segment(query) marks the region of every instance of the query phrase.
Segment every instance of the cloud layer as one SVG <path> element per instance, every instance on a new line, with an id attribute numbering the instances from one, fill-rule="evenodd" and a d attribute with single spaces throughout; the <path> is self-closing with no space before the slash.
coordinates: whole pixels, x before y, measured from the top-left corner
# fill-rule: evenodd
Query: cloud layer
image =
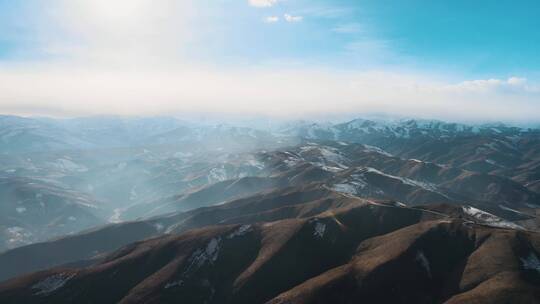
<path id="1" fill-rule="evenodd" d="M 141 70 L 137 72 L 126 72 L 103 69 L 90 70 L 86 67 L 79 69 L 75 67 L 42 66 L 31 70 L 16 67 L 4 68 L 0 74 L 0 104 L 3 112 L 22 114 L 77 115 L 98 114 L 125 114 L 134 115 L 200 112 L 252 114 L 299 117 L 323 113 L 340 114 L 379 112 L 394 114 L 444 118 L 495 120 L 537 119 L 538 107 L 532 102 L 540 99 L 540 90 L 523 79 L 513 78 L 502 80 L 497 79 L 468 81 L 454 84 L 450 83 L 432 82 L 420 76 L 375 71 L 354 73 L 340 71 L 301 69 L 232 69 L 228 70 L 187 66 L 178 67 L 173 70 Z"/>

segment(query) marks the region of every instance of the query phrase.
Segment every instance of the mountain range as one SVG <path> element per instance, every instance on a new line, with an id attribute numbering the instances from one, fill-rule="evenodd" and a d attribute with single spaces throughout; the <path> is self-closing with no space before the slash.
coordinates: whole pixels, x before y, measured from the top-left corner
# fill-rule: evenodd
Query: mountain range
<path id="1" fill-rule="evenodd" d="M 499 124 L 469 125 L 428 120 L 356 120 L 340 123 L 292 122 L 277 124 L 267 129 L 245 126 L 201 124 L 164 117 L 152 118 L 96 117 L 72 119 L 29 118 L 2 116 L 0 120 L 0 211 L 0 303 L 167 303 L 181 300 L 187 303 L 412 303 L 540 303 L 540 130 Z"/>

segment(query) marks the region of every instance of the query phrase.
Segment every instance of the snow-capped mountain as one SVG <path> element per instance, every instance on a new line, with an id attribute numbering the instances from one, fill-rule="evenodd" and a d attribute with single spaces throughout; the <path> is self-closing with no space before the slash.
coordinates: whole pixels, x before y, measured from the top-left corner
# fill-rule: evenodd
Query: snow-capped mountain
<path id="1" fill-rule="evenodd" d="M 371 120 L 359 118 L 347 122 L 334 124 L 330 123 L 323 124 L 312 122 L 301 122 L 294 124 L 289 124 L 282 127 L 281 132 L 288 134 L 292 134 L 311 139 L 329 139 L 349 141 L 358 141 L 367 140 L 371 137 L 398 138 L 428 137 L 435 138 L 456 137 L 461 136 L 482 135 L 486 136 L 491 135 L 509 136 L 529 132 L 538 132 L 538 129 L 523 128 L 508 126 L 501 123 L 493 124 L 471 125 L 456 123 L 451 123 L 435 120 L 408 119 L 394 120 Z"/>

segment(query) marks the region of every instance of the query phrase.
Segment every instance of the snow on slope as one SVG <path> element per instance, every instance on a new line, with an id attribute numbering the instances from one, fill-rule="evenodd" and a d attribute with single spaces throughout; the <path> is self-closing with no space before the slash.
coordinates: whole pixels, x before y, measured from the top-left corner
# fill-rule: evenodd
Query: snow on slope
<path id="1" fill-rule="evenodd" d="M 504 220 L 501 218 L 492 214 L 479 209 L 475 208 L 471 206 L 463 206 L 462 208 L 463 212 L 475 218 L 488 225 L 495 227 L 503 228 L 518 229 L 523 229 L 523 227 L 508 221 Z"/>

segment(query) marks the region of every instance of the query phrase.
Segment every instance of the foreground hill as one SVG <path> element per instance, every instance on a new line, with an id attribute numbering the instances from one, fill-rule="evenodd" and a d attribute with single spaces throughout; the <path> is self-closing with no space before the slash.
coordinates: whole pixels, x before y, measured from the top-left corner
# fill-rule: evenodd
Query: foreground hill
<path id="1" fill-rule="evenodd" d="M 78 262 L 82 260 L 97 258 L 124 245 L 151 237 L 172 233 L 180 233 L 189 229 L 198 228 L 210 225 L 241 223 L 252 223 L 262 221 L 272 221 L 291 218 L 304 218 L 324 212 L 330 209 L 356 205 L 366 203 L 362 199 L 346 196 L 323 187 L 319 184 L 301 187 L 289 187 L 259 194 L 232 201 L 223 205 L 200 208 L 186 212 L 173 213 L 144 220 L 114 224 L 58 239 L 17 248 L 0 254 L 0 281 L 21 274 L 59 265 Z"/>
<path id="2" fill-rule="evenodd" d="M 386 303 L 538 303 L 540 299 L 540 267 L 538 256 L 540 248 L 540 234 L 496 229 L 467 224 L 460 221 L 432 221 L 411 226 L 383 236 L 373 238 L 360 243 L 355 253 L 347 263 L 314 277 L 274 298 L 268 303 L 355 303 L 359 301 Z"/>
<path id="3" fill-rule="evenodd" d="M 101 303 L 172 303 L 181 299 L 185 303 L 350 303 L 361 301 L 387 303 L 434 303 L 438 302 L 459 303 L 473 302 L 484 303 L 535 303 L 540 301 L 540 270 L 538 255 L 540 248 L 540 235 L 532 232 L 495 228 L 445 216 L 438 212 L 394 206 L 372 202 L 358 202 L 358 204 L 329 210 L 310 217 L 246 224 L 211 226 L 186 232 L 179 235 L 170 235 L 131 244 L 85 267 L 63 267 L 40 272 L 13 279 L 0 285 L 0 302 L 5 303 L 69 303 L 78 302 Z"/>

